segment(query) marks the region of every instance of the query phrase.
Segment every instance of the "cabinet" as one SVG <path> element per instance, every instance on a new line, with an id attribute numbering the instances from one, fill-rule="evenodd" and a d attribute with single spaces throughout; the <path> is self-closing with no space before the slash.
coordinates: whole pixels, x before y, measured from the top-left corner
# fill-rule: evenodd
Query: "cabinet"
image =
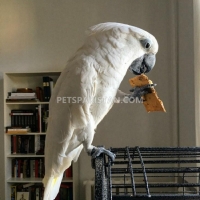
<path id="1" fill-rule="evenodd" d="M 40 114 L 43 107 L 48 106 L 49 102 L 35 101 L 25 101 L 27 100 L 20 101 L 14 100 L 16 101 L 6 101 L 9 92 L 14 92 L 18 88 L 30 88 L 34 90 L 37 86 L 43 88 L 43 77 L 47 76 L 52 78 L 55 84 L 61 72 L 36 72 L 32 73 L 5 73 L 4 76 L 4 127 L 11 126 L 11 118 L 10 114 L 12 110 L 28 110 L 37 108 Z M 7 134 L 5 128 L 4 137 L 4 154 L 5 161 L 4 159 L 5 167 L 5 185 L 4 183 L 5 191 L 5 199 L 7 200 L 11 199 L 11 186 L 19 183 L 25 183 L 23 184 L 29 183 L 42 184 L 42 178 L 34 177 L 13 177 L 12 173 L 13 165 L 12 163 L 14 158 L 15 160 L 21 159 L 23 160 L 30 159 L 40 160 L 44 159 L 44 155 L 37 154 L 33 152 L 31 153 L 21 153 L 17 152 L 16 154 L 11 153 L 11 146 L 12 142 L 11 138 L 15 135 L 19 136 L 25 134 Z M 71 183 L 73 192 L 73 200 L 77 200 L 76 196 L 78 185 L 78 164 L 74 163 L 72 165 L 72 177 L 63 178 L 62 183 Z M 35 130 L 38 132 L 29 132 L 25 135 L 33 136 L 36 138 L 47 134 L 41 130 Z M 41 128 L 42 120 L 41 114 L 39 115 L 38 120 L 39 125 Z"/>

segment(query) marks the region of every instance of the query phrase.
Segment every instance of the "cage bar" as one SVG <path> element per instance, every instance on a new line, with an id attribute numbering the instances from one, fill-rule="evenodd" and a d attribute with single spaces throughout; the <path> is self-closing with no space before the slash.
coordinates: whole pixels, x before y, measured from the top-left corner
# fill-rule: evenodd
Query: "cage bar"
<path id="1" fill-rule="evenodd" d="M 126 200 L 130 199 L 151 200 L 164 199 L 171 200 L 169 199 L 185 200 L 200 199 L 200 170 L 199 166 L 200 160 L 200 147 L 126 147 L 124 148 L 110 148 L 109 150 L 114 153 L 116 157 L 114 162 L 104 154 L 95 159 L 95 200 Z"/>

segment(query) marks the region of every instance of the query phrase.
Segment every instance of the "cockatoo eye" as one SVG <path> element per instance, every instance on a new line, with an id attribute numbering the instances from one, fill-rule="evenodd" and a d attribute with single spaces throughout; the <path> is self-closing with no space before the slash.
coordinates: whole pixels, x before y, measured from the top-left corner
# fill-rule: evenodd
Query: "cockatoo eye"
<path id="1" fill-rule="evenodd" d="M 146 47 L 146 49 L 150 48 L 151 44 L 150 46 L 150 43 L 146 43 L 145 49 Z"/>
<path id="2" fill-rule="evenodd" d="M 151 48 L 151 44 L 152 44 L 150 40 L 148 39 L 144 39 L 140 41 L 142 45 L 145 49 L 150 49 Z"/>

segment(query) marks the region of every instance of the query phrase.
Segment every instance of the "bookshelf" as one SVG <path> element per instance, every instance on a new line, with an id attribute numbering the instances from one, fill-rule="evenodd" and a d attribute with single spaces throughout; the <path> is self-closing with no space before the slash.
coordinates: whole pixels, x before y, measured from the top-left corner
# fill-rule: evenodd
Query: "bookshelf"
<path id="1" fill-rule="evenodd" d="M 38 108 L 38 112 L 41 113 L 43 106 L 48 106 L 49 103 L 47 102 L 38 101 L 32 102 L 24 100 L 23 102 L 19 101 L 6 101 L 7 95 L 8 97 L 8 92 L 14 92 L 18 88 L 30 88 L 34 90 L 37 86 L 43 88 L 43 77 L 47 76 L 52 78 L 55 84 L 61 72 L 30 72 L 28 73 L 4 73 L 3 83 L 4 85 L 4 127 L 11 126 L 11 118 L 10 113 L 14 110 L 28 110 Z M 44 159 L 45 155 L 36 155 L 36 153 L 19 153 L 13 154 L 11 151 L 11 145 L 12 141 L 11 139 L 14 135 L 21 136 L 26 135 L 31 136 L 35 138 L 47 135 L 41 129 L 36 132 L 29 132 L 26 134 L 7 134 L 5 127 L 4 138 L 4 159 L 5 175 L 4 179 L 5 179 L 4 189 L 5 193 L 4 195 L 6 200 L 11 199 L 11 185 L 33 183 L 42 185 L 42 178 L 34 177 L 27 178 L 27 177 L 22 178 L 18 177 L 13 177 L 12 170 L 13 164 L 12 166 L 13 159 L 20 159 L 24 160 L 29 159 L 36 159 L 34 160 Z M 72 177 L 64 177 L 62 181 L 63 184 L 68 183 L 72 185 L 73 196 L 73 200 L 78 200 L 78 196 L 76 195 L 78 190 L 78 164 L 73 162 L 72 167 Z M 39 123 L 40 128 L 42 123 L 42 118 L 40 114 L 38 123 Z"/>

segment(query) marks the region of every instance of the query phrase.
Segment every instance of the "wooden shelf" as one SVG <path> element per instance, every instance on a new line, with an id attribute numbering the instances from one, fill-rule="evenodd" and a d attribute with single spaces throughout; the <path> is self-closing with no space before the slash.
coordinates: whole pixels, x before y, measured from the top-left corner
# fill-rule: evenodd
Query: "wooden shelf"
<path id="1" fill-rule="evenodd" d="M 21 77 L 26 76 L 24 77 L 31 76 L 29 77 L 40 76 L 59 76 L 61 72 L 59 71 L 45 71 L 41 72 L 29 72 L 13 73 L 10 72 L 4 73 L 9 76 Z"/>
<path id="2" fill-rule="evenodd" d="M 7 180 L 7 183 L 42 183 L 43 178 L 11 178 Z M 67 183 L 71 183 L 73 182 L 73 178 L 63 178 L 62 182 Z"/>
<path id="3" fill-rule="evenodd" d="M 19 154 L 10 154 L 6 156 L 9 158 L 32 158 L 36 157 L 37 158 L 44 157 L 44 155 L 29 154 L 21 154 L 17 153 Z"/>
<path id="4" fill-rule="evenodd" d="M 6 133 L 5 131 L 5 134 L 10 136 L 11 135 L 46 135 L 46 133 L 42 132 L 36 132 L 24 133 L 20 133 L 22 134 L 18 133 L 17 134 L 11 133 Z"/>
<path id="5" fill-rule="evenodd" d="M 48 102 L 39 102 L 41 101 L 33 102 L 24 102 L 17 101 L 13 102 L 6 102 L 6 105 L 47 105 L 50 103 Z"/>
<path id="6" fill-rule="evenodd" d="M 42 183 L 42 178 L 11 178 L 7 180 L 7 183 Z"/>

